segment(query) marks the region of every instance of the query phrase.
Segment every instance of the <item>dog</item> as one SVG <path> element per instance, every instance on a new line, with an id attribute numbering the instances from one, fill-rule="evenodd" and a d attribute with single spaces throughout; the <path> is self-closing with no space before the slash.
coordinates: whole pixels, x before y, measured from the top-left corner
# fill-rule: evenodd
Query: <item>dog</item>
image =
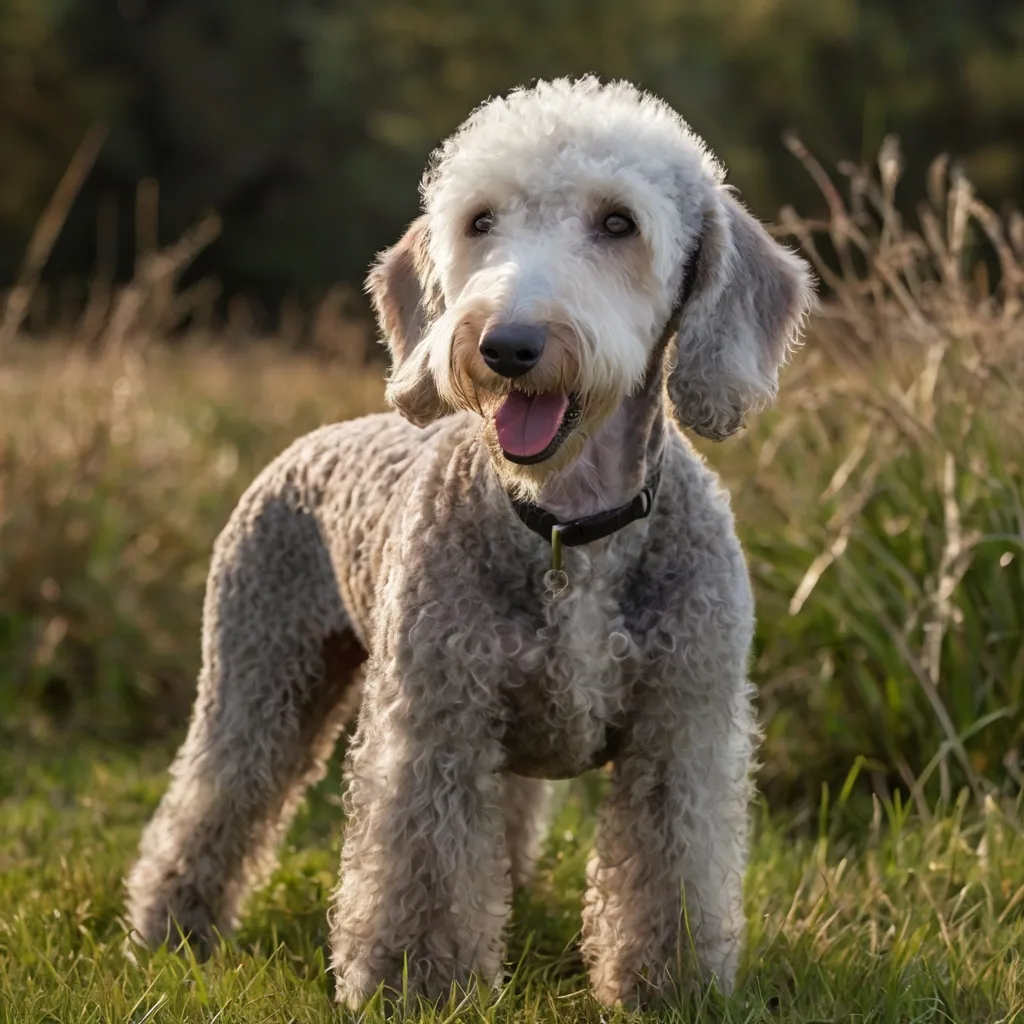
<path id="1" fill-rule="evenodd" d="M 550 783 L 611 762 L 582 911 L 582 950 L 598 1000 L 646 1006 L 699 979 L 733 988 L 744 935 L 742 891 L 758 730 L 747 673 L 755 605 L 727 494 L 682 431 L 722 441 L 776 395 L 779 372 L 814 300 L 811 271 L 740 205 L 712 154 L 668 105 L 630 85 L 587 78 L 539 83 L 485 103 L 436 151 L 422 181 L 423 213 L 373 267 L 367 285 L 394 363 L 385 394 L 394 411 L 320 429 L 291 446 L 248 488 L 215 546 L 204 609 L 203 664 L 191 725 L 127 883 L 129 918 L 137 940 L 154 945 L 184 935 L 201 948 L 235 925 L 246 895 L 272 868 L 276 848 L 306 787 L 321 776 L 341 729 L 359 711 L 346 761 L 347 830 L 330 927 L 338 1000 L 357 1009 L 379 990 L 436 998 L 457 985 L 500 983 L 512 887 L 527 882 L 544 830 Z"/>

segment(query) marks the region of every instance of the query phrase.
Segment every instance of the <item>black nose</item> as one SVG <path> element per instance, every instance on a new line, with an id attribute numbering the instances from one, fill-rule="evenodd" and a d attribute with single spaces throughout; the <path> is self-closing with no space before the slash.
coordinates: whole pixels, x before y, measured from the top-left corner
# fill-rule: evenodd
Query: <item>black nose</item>
<path id="1" fill-rule="evenodd" d="M 546 336 L 546 328 L 533 324 L 499 324 L 486 331 L 480 342 L 479 349 L 486 364 L 495 373 L 506 378 L 516 378 L 525 374 L 537 364 L 543 352 Z"/>

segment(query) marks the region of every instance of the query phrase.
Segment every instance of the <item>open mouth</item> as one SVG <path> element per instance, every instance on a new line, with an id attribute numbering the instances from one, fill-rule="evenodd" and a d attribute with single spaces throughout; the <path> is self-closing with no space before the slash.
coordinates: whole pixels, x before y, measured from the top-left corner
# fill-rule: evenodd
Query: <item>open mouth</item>
<path id="1" fill-rule="evenodd" d="M 527 465 L 543 462 L 554 454 L 575 429 L 581 417 L 581 404 L 578 395 L 559 392 L 545 392 L 533 394 L 512 390 L 495 414 L 495 426 L 504 457 L 513 463 Z"/>

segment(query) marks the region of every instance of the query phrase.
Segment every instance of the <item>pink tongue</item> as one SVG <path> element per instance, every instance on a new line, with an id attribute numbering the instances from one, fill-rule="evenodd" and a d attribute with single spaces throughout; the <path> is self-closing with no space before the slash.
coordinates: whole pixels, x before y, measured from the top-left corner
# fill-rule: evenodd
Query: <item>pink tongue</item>
<path id="1" fill-rule="evenodd" d="M 552 392 L 531 395 L 512 390 L 495 416 L 495 423 L 501 448 L 508 454 L 523 457 L 535 456 L 544 451 L 555 437 L 569 404 L 568 397 L 564 393 Z"/>

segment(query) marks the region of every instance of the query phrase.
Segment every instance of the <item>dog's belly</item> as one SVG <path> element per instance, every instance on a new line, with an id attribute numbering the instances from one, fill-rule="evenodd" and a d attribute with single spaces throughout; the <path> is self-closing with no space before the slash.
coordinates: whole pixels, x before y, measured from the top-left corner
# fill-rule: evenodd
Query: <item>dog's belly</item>
<path id="1" fill-rule="evenodd" d="M 562 690 L 552 692 L 547 680 L 526 679 L 511 690 L 506 703 L 508 714 L 504 737 L 507 770 L 526 777 L 560 779 L 576 777 L 613 759 L 619 745 L 621 730 L 621 714 L 611 716 L 600 694 L 589 693 L 584 685 L 575 693 Z"/>
<path id="2" fill-rule="evenodd" d="M 601 767 L 613 758 L 619 745 L 620 728 L 616 726 L 606 727 L 601 744 L 588 744 L 585 749 L 564 742 L 563 738 L 547 730 L 539 730 L 520 720 L 510 723 L 504 738 L 506 759 L 505 766 L 508 771 L 524 777 L 557 780 L 577 777 L 589 770 Z"/>

